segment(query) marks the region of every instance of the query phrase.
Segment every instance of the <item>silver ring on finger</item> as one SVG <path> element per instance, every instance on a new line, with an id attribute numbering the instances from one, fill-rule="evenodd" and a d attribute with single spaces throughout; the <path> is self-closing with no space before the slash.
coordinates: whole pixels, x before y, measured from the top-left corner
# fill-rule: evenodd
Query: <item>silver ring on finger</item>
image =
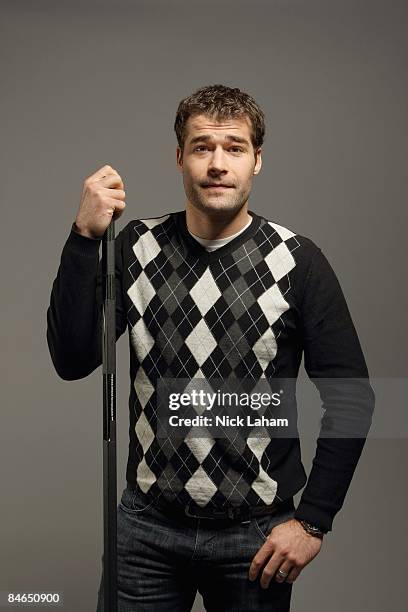
<path id="1" fill-rule="evenodd" d="M 288 572 L 285 572 L 280 569 L 277 572 L 277 573 L 280 577 L 285 578 L 288 576 Z"/>

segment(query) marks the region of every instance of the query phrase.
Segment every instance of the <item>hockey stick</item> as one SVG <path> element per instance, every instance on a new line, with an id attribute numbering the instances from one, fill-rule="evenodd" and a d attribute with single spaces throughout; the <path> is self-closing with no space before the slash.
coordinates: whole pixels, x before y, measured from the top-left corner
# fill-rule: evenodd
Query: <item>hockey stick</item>
<path id="1" fill-rule="evenodd" d="M 116 320 L 115 267 L 115 224 L 113 217 L 103 236 L 102 245 L 103 325 L 103 347 L 103 508 L 104 530 L 104 559 L 103 564 L 104 612 L 117 612 L 117 474 L 116 451 Z"/>

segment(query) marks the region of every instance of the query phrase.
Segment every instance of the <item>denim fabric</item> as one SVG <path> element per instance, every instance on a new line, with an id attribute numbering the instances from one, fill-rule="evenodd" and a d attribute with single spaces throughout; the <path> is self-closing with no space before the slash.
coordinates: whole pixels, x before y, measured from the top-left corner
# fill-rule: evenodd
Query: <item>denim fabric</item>
<path id="1" fill-rule="evenodd" d="M 248 570 L 253 557 L 265 541 L 272 527 L 293 517 L 294 508 L 276 514 L 253 518 L 248 522 L 183 517 L 179 519 L 167 516 L 141 491 L 125 488 L 117 509 L 118 595 L 118 612 L 187 612 L 191 610 L 197 591 L 202 595 L 205 608 L 208 612 L 248 612 L 252 611 L 289 612 L 292 584 L 272 579 L 267 590 L 260 586 L 259 577 L 252 583 L 248 578 Z M 103 572 L 99 588 L 97 612 L 104 612 L 103 601 Z"/>

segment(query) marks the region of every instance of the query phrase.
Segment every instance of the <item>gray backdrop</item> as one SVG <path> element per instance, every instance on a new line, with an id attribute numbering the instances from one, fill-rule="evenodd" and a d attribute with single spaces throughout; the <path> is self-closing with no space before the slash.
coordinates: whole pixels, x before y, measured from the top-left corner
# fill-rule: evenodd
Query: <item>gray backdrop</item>
<path id="1" fill-rule="evenodd" d="M 62 248 L 77 212 L 83 179 L 104 164 L 110 164 L 124 177 L 128 207 L 116 226 L 118 231 L 132 218 L 160 215 L 186 206 L 181 176 L 177 171 L 173 122 L 178 102 L 201 85 L 221 83 L 248 91 L 262 105 L 268 119 L 261 174 L 255 179 L 249 207 L 275 221 L 313 239 L 328 257 L 343 287 L 373 377 L 405 377 L 407 337 L 406 238 L 407 82 L 407 1 L 342 0 L 160 1 L 60 1 L 2 0 L 0 33 L 2 145 L 1 149 L 2 251 L 2 365 L 0 590 L 63 590 L 66 611 L 94 611 L 101 568 L 102 540 L 102 400 L 101 367 L 83 381 L 65 382 L 53 370 L 46 343 L 46 311 Z M 302 571 L 293 588 L 293 611 L 403 611 L 407 595 L 406 569 L 407 439 L 368 439 L 343 507 L 318 556 Z M 128 348 L 126 332 L 117 343 L 118 495 L 125 484 L 128 432 Z M 302 442 L 304 464 L 308 473 L 315 448 L 313 439 Z M 198 595 L 194 611 L 204 609 Z"/>

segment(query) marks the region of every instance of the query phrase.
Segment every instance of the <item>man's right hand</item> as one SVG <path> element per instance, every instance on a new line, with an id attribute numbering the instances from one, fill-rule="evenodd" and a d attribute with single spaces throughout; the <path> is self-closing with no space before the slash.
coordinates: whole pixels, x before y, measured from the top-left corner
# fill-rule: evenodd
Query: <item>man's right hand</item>
<path id="1" fill-rule="evenodd" d="M 124 185 L 122 179 L 115 169 L 108 165 L 105 165 L 90 176 L 86 178 L 84 182 L 80 204 L 76 218 L 75 223 L 79 233 L 84 236 L 96 239 L 101 238 L 105 232 L 113 217 L 114 220 L 120 217 L 123 212 L 126 205 L 124 201 L 125 197 Z"/>

